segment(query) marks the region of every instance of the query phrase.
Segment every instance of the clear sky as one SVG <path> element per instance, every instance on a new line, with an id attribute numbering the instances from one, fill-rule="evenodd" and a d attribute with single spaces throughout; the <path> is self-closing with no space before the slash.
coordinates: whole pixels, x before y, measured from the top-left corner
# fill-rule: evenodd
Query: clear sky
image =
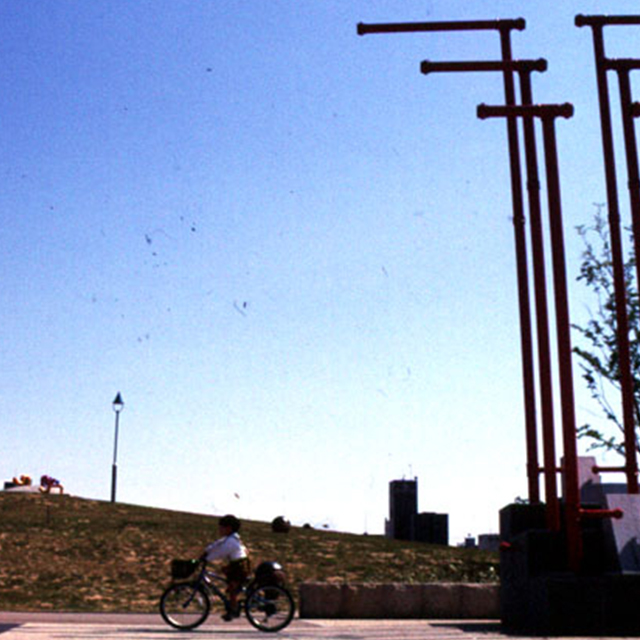
<path id="1" fill-rule="evenodd" d="M 514 57 L 547 57 L 550 70 L 533 81 L 537 101 L 574 102 L 576 117 L 557 123 L 573 315 L 584 314 L 585 293 L 576 281 L 580 245 L 573 228 L 589 221 L 605 195 L 590 31 L 573 27 L 576 13 L 600 13 L 602 3 L 589 0 L 556 2 L 369 0 L 6 0 L 0 4 L 0 323 L 1 479 L 24 473 L 58 477 L 72 495 L 109 500 L 114 437 L 113 397 L 120 391 L 126 404 L 120 420 L 118 499 L 124 502 L 269 520 L 282 513 L 294 522 L 358 532 L 382 533 L 391 479 L 419 477 L 419 510 L 450 513 L 451 542 L 498 529 L 498 509 L 526 493 L 525 454 L 511 201 L 504 122 L 477 120 L 476 104 L 504 101 L 499 75 L 421 76 L 420 60 L 498 59 L 497 33 L 357 36 L 356 23 L 525 17 L 527 30 L 513 34 Z M 640 57 L 640 30 L 613 27 L 605 32 L 611 57 Z M 577 379 L 579 421 L 589 420 L 592 411 Z M 633 2 L 611 0 L 607 13 L 631 13 Z M 621 201 L 626 215 L 626 177 L 620 172 Z"/>

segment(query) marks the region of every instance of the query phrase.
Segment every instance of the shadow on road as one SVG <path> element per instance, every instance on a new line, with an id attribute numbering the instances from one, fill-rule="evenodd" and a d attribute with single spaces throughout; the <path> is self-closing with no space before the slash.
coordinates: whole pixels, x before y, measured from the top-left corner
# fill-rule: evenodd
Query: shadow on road
<path id="1" fill-rule="evenodd" d="M 15 628 L 19 626 L 20 625 L 14 624 L 0 624 L 0 634 L 1 634 Z"/>
<path id="2" fill-rule="evenodd" d="M 431 621 L 429 625 L 435 628 L 441 627 L 444 628 L 454 628 L 466 633 L 483 633 L 500 634 L 502 633 L 502 624 L 498 621 L 491 621 L 453 622 L 435 622 Z"/>

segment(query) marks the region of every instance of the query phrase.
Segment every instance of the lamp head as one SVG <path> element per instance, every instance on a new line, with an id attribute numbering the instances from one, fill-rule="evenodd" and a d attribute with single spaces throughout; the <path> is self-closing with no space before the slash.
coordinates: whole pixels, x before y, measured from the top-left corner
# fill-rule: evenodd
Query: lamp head
<path id="1" fill-rule="evenodd" d="M 124 402 L 121 396 L 120 392 L 118 392 L 112 404 L 113 410 L 117 413 L 118 413 L 123 410 L 124 406 Z"/>

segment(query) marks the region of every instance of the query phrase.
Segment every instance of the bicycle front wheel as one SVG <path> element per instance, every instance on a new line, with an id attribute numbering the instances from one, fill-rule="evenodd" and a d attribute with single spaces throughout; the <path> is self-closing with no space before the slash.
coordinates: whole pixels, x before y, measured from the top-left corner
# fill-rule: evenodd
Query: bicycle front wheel
<path id="1" fill-rule="evenodd" d="M 165 590 L 160 601 L 160 613 L 165 622 L 178 629 L 192 629 L 202 624 L 210 613 L 210 601 L 202 586 L 196 583 L 182 583 L 172 585 Z"/>
<path id="2" fill-rule="evenodd" d="M 295 606 L 291 594 L 283 587 L 274 585 L 258 587 L 249 593 L 245 606 L 245 613 L 250 623 L 259 630 L 267 632 L 276 632 L 286 627 L 292 621 L 295 611 Z"/>

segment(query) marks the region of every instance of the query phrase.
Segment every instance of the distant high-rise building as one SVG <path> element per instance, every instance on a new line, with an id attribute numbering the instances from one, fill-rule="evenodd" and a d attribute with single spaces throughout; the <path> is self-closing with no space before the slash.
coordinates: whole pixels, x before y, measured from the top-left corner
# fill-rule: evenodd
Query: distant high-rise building
<path id="1" fill-rule="evenodd" d="M 418 513 L 417 478 L 413 480 L 395 480 L 390 482 L 389 493 L 390 517 L 386 522 L 385 530 L 387 537 L 400 540 L 418 541 L 436 544 L 448 545 L 448 514 Z"/>
<path id="2" fill-rule="evenodd" d="M 414 516 L 413 523 L 413 540 L 435 544 L 448 545 L 449 538 L 448 529 L 448 514 L 426 513 L 419 513 Z"/>
<path id="3" fill-rule="evenodd" d="M 417 478 L 413 480 L 395 480 L 390 483 L 390 504 L 389 537 L 401 540 L 413 540 L 413 518 L 417 512 Z"/>

